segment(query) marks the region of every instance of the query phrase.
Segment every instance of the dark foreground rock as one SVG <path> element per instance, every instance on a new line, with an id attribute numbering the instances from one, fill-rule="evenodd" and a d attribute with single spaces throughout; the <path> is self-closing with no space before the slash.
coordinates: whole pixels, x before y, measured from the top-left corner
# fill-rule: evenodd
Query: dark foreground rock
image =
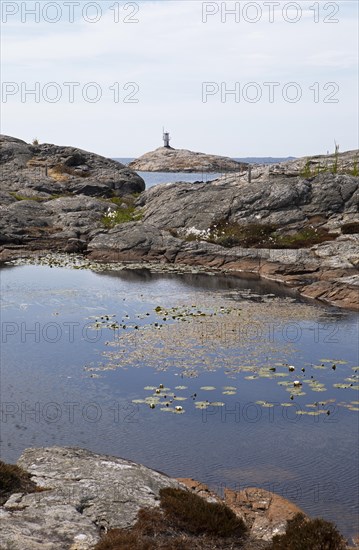
<path id="1" fill-rule="evenodd" d="M 161 184 L 139 194 L 138 198 L 133 194 L 144 189 L 144 183 L 138 175 L 114 161 L 75 149 L 48 145 L 32 146 L 14 138 L 3 137 L 1 151 L 2 165 L 0 193 L 0 262 L 42 251 L 82 253 L 97 261 L 135 261 L 200 266 L 238 274 L 249 272 L 284 284 L 298 291 L 301 295 L 341 307 L 359 310 L 359 178 L 357 174 L 358 151 L 310 159 L 298 159 L 281 164 L 253 169 L 251 183 L 247 173 L 235 172 L 208 183 L 175 183 Z M 88 177 L 80 176 L 77 171 L 91 173 Z M 64 172 L 56 168 L 59 164 L 64 167 Z M 265 239 L 257 239 L 263 232 Z"/>
<path id="2" fill-rule="evenodd" d="M 147 153 L 130 163 L 129 167 L 138 171 L 161 172 L 215 172 L 219 173 L 228 172 L 241 172 L 247 167 L 247 163 L 239 163 L 230 158 L 221 156 L 208 154 L 182 149 L 175 149 L 171 147 L 160 147 L 153 151 Z"/>
<path id="3" fill-rule="evenodd" d="M 190 489 L 209 501 L 220 501 L 219 497 L 211 492 L 204 486 L 190 480 L 177 480 L 133 462 L 76 448 L 51 447 L 25 450 L 17 464 L 30 473 L 32 480 L 41 491 L 27 494 L 14 493 L 0 509 L 0 538 L 1 548 L 11 548 L 15 550 L 88 550 L 94 547 L 104 533 L 113 528 L 128 528 L 135 525 L 139 509 L 159 507 L 159 491 L 166 487 Z M 286 522 L 299 509 L 293 504 L 272 493 L 255 489 L 248 489 L 246 493 L 229 492 L 225 501 L 238 516 L 244 519 L 251 532 L 248 548 L 261 548 L 266 546 L 252 546 L 253 541 L 268 542 L 276 534 L 285 532 Z"/>

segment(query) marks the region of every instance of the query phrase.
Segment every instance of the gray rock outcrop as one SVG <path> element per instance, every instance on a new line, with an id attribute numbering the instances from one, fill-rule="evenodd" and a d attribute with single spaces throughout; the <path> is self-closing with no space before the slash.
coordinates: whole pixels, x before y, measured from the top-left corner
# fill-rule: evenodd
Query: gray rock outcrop
<path id="1" fill-rule="evenodd" d="M 96 454 L 83 449 L 52 447 L 53 448 L 25 449 L 17 464 L 30 473 L 34 482 L 42 491 L 28 494 L 13 494 L 0 509 L 0 548 L 11 548 L 15 550 L 89 550 L 98 542 L 101 533 L 115 527 L 129 527 L 135 523 L 139 508 L 158 506 L 160 488 L 166 487 L 181 487 L 177 481 L 139 464 L 119 458 Z"/>
<path id="2" fill-rule="evenodd" d="M 213 267 L 221 271 L 242 272 L 248 271 L 286 284 L 306 296 L 319 299 L 338 306 L 359 309 L 359 232 L 359 182 L 357 163 L 359 150 L 330 156 L 298 159 L 278 165 L 253 167 L 251 182 L 246 171 L 231 173 L 209 183 L 168 183 L 155 186 L 141 193 L 137 199 L 132 195 L 130 209 L 124 198 L 112 196 L 144 189 L 144 184 L 137 174 L 113 161 L 76 149 L 45 145 L 34 147 L 14 138 L 3 137 L 1 150 L 2 166 L 0 196 L 0 261 L 39 251 L 79 252 L 99 261 L 151 261 Z M 213 229 L 224 224 L 251 228 L 275 227 L 276 240 L 254 245 L 237 240 L 225 243 L 213 237 Z M 288 236 L 319 233 L 321 237 L 314 246 L 306 242 L 295 249 L 285 248 Z M 122 207 L 126 213 L 113 228 L 107 213 L 120 212 Z M 78 170 L 92 173 L 88 178 L 77 174 Z M 34 168 L 40 170 L 35 178 Z M 352 228 L 343 230 L 350 223 Z"/>
<path id="3" fill-rule="evenodd" d="M 268 223 L 277 224 L 283 227 L 293 224 L 300 225 L 311 220 L 314 216 L 323 218 L 322 223 L 334 227 L 357 218 L 359 205 L 359 178 L 348 175 L 321 174 L 310 180 L 299 177 L 269 177 L 263 181 L 254 181 L 250 183 L 244 178 L 234 175 L 229 175 L 210 183 L 191 184 L 187 183 L 177 183 L 154 186 L 142 194 L 137 204 L 145 207 L 144 221 L 162 228 L 174 228 L 185 231 L 192 227 L 201 230 L 209 229 L 210 225 L 224 219 L 230 222 L 253 223 Z"/>
<path id="4" fill-rule="evenodd" d="M 49 198 L 56 194 L 70 194 L 103 197 L 120 196 L 131 193 L 137 193 L 145 190 L 145 185 L 141 177 L 129 168 L 113 160 L 74 147 L 60 146 L 50 144 L 30 145 L 21 140 L 8 136 L 0 135 L 1 192 L 13 193 L 32 199 L 36 198 L 41 199 Z"/>
<path id="5" fill-rule="evenodd" d="M 238 162 L 228 157 L 201 153 L 183 149 L 176 149 L 169 147 L 160 147 L 153 151 L 147 153 L 130 163 L 129 167 L 138 171 L 161 172 L 215 172 L 219 173 L 226 172 L 242 172 L 247 166 L 247 164 Z"/>

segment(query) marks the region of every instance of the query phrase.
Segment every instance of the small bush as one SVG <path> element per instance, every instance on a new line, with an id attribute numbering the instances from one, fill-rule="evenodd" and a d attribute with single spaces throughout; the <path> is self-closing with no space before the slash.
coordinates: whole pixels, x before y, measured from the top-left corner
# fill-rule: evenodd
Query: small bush
<path id="1" fill-rule="evenodd" d="M 243 537 L 246 532 L 245 524 L 228 508 L 223 504 L 215 504 L 209 503 L 193 493 L 177 489 L 164 489 L 160 491 L 161 508 L 155 509 L 139 510 L 137 523 L 130 529 L 111 529 L 96 546 L 94 550 L 208 550 L 219 549 L 238 550 L 243 547 Z"/>
<path id="2" fill-rule="evenodd" d="M 0 461 L 0 505 L 4 504 L 11 494 L 18 493 L 28 493 L 37 491 L 37 487 L 33 481 L 32 483 L 30 474 L 16 465 L 8 464 Z"/>
<path id="3" fill-rule="evenodd" d="M 350 222 L 341 226 L 341 232 L 344 234 L 355 234 L 359 233 L 359 222 Z"/>
<path id="4" fill-rule="evenodd" d="M 344 539 L 333 524 L 322 519 L 307 520 L 303 514 L 297 514 L 293 519 L 288 521 L 286 532 L 284 535 L 276 535 L 273 539 L 270 550 L 345 550 L 346 546 Z"/>
<path id="5" fill-rule="evenodd" d="M 221 537 L 240 537 L 245 535 L 246 531 L 246 527 L 243 521 L 234 514 L 234 512 L 225 505 L 221 503 L 210 503 L 196 494 L 178 489 L 170 488 L 165 488 L 160 491 L 161 505 L 167 518 L 176 526 L 180 529 L 189 533 L 196 535 L 204 534 Z"/>

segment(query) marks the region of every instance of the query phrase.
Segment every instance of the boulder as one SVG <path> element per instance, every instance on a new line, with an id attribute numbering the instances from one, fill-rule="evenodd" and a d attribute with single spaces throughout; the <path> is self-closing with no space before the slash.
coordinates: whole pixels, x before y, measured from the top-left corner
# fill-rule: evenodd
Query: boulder
<path id="1" fill-rule="evenodd" d="M 121 196 L 134 193 L 139 193 L 145 189 L 145 184 L 142 178 L 131 169 L 118 162 L 87 151 L 72 147 L 49 144 L 31 145 L 12 137 L 0 135 L 1 191 L 11 191 L 20 194 L 25 187 L 50 194 L 85 194 L 91 196 Z"/>
<path id="2" fill-rule="evenodd" d="M 83 449 L 52 447 L 25 450 L 18 461 L 18 465 L 30 473 L 34 482 L 39 488 L 39 492 L 27 494 L 13 494 L 0 510 L 1 547 L 10 547 L 14 550 L 86 550 L 93 548 L 100 538 L 101 533 L 115 527 L 131 527 L 136 521 L 138 509 L 158 506 L 160 489 L 166 487 L 180 488 L 179 482 L 165 475 L 130 461 L 105 455 L 100 455 Z"/>

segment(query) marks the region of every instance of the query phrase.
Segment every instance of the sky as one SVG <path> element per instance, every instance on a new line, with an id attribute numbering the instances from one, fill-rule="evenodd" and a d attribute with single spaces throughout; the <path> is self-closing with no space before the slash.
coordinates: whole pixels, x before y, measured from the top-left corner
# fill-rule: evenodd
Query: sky
<path id="1" fill-rule="evenodd" d="M 342 151 L 358 148 L 358 5 L 356 1 L 273 1 L 205 2 L 194 0 L 121 2 L 113 0 L 1 1 L 1 132 L 30 142 L 36 138 L 41 142 L 71 145 L 111 157 L 137 157 L 162 145 L 162 128 L 170 132 L 172 147 L 236 157 L 259 156 L 301 156 L 333 152 L 336 141 Z"/>

